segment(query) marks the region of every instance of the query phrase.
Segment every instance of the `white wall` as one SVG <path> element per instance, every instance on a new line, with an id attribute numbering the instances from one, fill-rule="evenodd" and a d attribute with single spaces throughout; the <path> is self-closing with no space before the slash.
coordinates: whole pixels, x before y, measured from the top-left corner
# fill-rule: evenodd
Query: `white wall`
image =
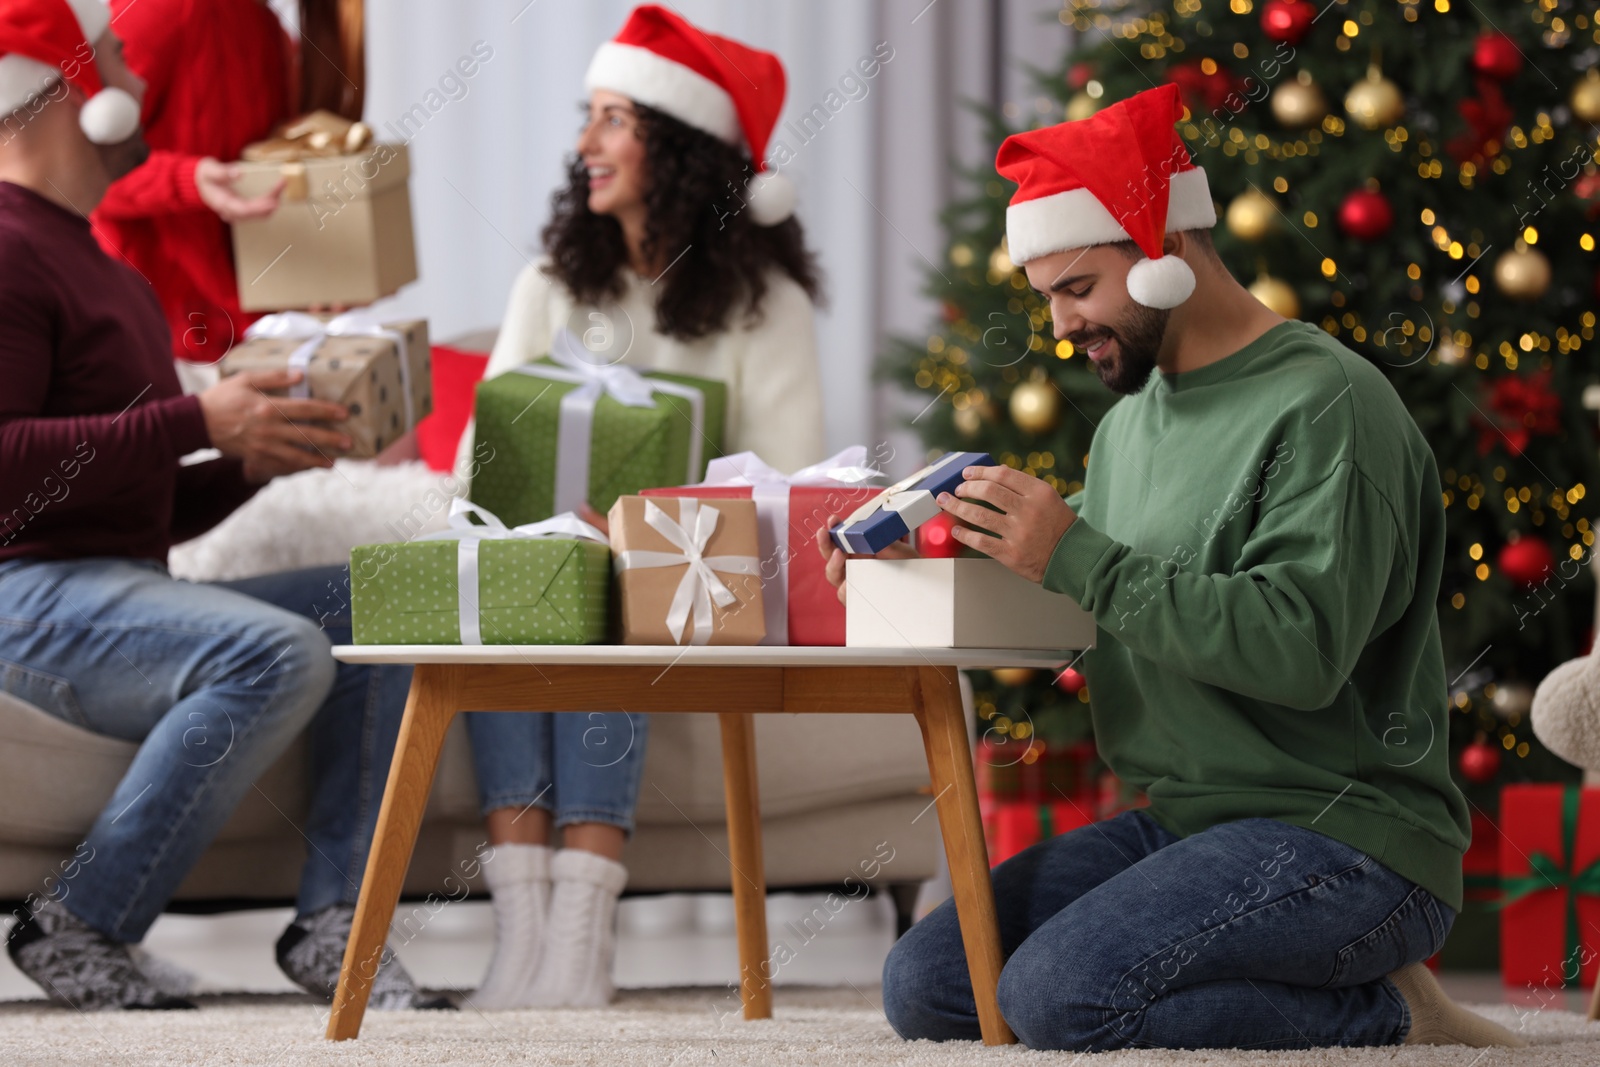
<path id="1" fill-rule="evenodd" d="M 1067 31 L 1040 24 L 1039 15 L 1057 8 L 1048 0 L 698 0 L 675 0 L 672 6 L 696 24 L 779 53 L 789 73 L 789 93 L 778 135 L 796 154 L 784 171 L 800 188 L 799 213 L 826 275 L 828 302 L 818 321 L 821 357 L 828 382 L 827 427 L 830 449 L 887 438 L 896 399 L 870 386 L 870 368 L 885 332 L 919 334 L 938 311 L 920 292 L 928 261 L 940 263 L 944 245 L 935 214 L 951 192 L 949 160 L 955 155 L 974 160 L 986 150 L 958 100 L 990 98 L 992 4 L 1003 3 L 1006 46 L 1054 63 Z M 374 0 L 368 4 L 368 93 L 365 117 L 384 140 L 409 139 L 413 166 L 412 194 L 422 278 L 383 306 L 427 316 L 438 339 L 497 324 L 514 274 L 535 255 L 551 192 L 563 181 L 563 164 L 578 131 L 583 73 L 595 48 L 617 31 L 633 4 L 623 0 Z M 861 99 L 847 101 L 814 139 L 803 145 L 784 124 L 817 105 L 881 41 L 895 52 Z M 441 82 L 475 48 L 493 53 L 451 98 Z M 418 128 L 401 128 L 400 118 L 418 104 L 438 109 Z M 916 464 L 908 438 L 900 438 L 900 467 Z M 1021 93 L 1022 78 L 1007 70 L 1007 93 Z"/>

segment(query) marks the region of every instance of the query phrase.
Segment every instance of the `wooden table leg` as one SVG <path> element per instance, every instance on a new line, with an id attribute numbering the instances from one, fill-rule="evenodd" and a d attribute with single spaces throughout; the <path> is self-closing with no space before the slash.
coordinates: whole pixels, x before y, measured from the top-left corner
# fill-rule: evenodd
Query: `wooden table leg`
<path id="1" fill-rule="evenodd" d="M 1014 1043 L 1015 1037 L 999 1011 L 996 992 L 1003 961 L 989 865 L 979 809 L 970 746 L 956 673 L 952 668 L 918 668 L 919 693 L 916 714 L 922 730 L 970 978 L 984 1043 L 990 1045 Z"/>
<path id="2" fill-rule="evenodd" d="M 1595 1021 L 1600 1018 L 1600 982 L 1597 982 L 1594 991 L 1591 996 L 1591 999 L 1587 1015 L 1588 1021 Z"/>
<path id="3" fill-rule="evenodd" d="M 357 1036 L 424 813 L 445 734 L 458 708 L 461 667 L 419 664 L 415 670 L 375 830 L 326 1034 L 329 1039 L 346 1040 Z"/>
<path id="4" fill-rule="evenodd" d="M 744 1019 L 771 1019 L 772 1012 L 766 916 L 766 894 L 756 767 L 753 715 L 746 713 L 719 712 L 724 773 L 725 800 L 731 855 L 731 874 L 740 962 L 740 987 Z"/>

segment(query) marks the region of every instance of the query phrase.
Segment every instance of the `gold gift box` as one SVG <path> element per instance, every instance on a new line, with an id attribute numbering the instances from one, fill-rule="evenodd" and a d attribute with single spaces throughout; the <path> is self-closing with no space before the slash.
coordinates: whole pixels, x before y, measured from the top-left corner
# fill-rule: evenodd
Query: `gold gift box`
<path id="1" fill-rule="evenodd" d="M 401 335 L 404 341 L 400 352 L 389 338 L 369 336 L 327 336 L 312 355 L 305 372 L 311 398 L 347 405 L 351 418 L 330 427 L 350 436 L 354 446 L 342 455 L 352 458 L 372 458 L 413 428 L 406 423 L 401 360 L 405 360 L 409 377 L 414 419 L 419 420 L 432 410 L 430 346 L 426 320 L 409 320 L 383 324 Z M 240 342 L 218 364 L 223 377 L 246 372 L 283 370 L 292 355 L 305 341 L 296 339 L 263 337 Z M 274 390 L 270 395 L 287 396 L 288 390 Z"/>

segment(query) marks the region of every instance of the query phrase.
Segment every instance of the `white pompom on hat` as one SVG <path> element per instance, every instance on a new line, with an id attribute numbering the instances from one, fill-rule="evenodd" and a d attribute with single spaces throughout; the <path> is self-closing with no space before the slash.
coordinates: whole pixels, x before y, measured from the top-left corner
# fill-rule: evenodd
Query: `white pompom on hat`
<path id="1" fill-rule="evenodd" d="M 587 71 L 584 88 L 611 90 L 667 114 L 726 143 L 746 146 L 757 173 L 746 184 L 745 204 L 755 222 L 763 226 L 777 225 L 792 216 L 797 198 L 793 184 L 784 175 L 765 169 L 765 151 L 782 109 L 786 91 L 786 75 L 778 56 L 699 29 L 666 7 L 648 4 L 636 7 L 617 36 L 599 47 Z"/>
<path id="2" fill-rule="evenodd" d="M 1166 309 L 1178 306 L 1192 294 L 1196 281 L 1193 271 L 1180 257 L 1162 254 L 1164 237 L 1171 231 L 1213 227 L 1217 220 L 1204 170 L 1194 165 L 1174 125 L 1184 113 L 1178 86 L 1167 84 L 1135 95 L 1082 119 L 1013 135 L 1001 145 L 995 163 L 1000 175 L 1019 184 L 1007 211 L 1008 253 L 1017 264 L 1064 250 L 1131 240 L 1149 257 L 1130 266 L 1126 284 L 1131 298 L 1147 307 Z"/>
<path id="3" fill-rule="evenodd" d="M 140 109 L 137 101 L 123 89 L 103 86 L 95 59 L 94 43 L 108 30 L 111 12 L 103 0 L 8 0 L 0 5 L 0 113 L 15 112 L 46 91 L 58 77 L 79 90 L 88 98 L 78 119 L 85 136 L 94 144 L 117 144 L 131 137 L 140 127 Z"/>

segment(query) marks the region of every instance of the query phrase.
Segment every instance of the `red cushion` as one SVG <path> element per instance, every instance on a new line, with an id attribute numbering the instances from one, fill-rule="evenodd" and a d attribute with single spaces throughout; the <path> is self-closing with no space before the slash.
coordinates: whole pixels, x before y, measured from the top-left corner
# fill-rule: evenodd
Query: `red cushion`
<path id="1" fill-rule="evenodd" d="M 416 431 L 419 454 L 432 470 L 448 471 L 453 468 L 458 447 L 473 409 L 475 386 L 483 377 L 489 357 L 487 353 L 467 351 L 443 345 L 435 345 L 431 347 L 433 399 L 433 412 L 419 422 Z"/>

